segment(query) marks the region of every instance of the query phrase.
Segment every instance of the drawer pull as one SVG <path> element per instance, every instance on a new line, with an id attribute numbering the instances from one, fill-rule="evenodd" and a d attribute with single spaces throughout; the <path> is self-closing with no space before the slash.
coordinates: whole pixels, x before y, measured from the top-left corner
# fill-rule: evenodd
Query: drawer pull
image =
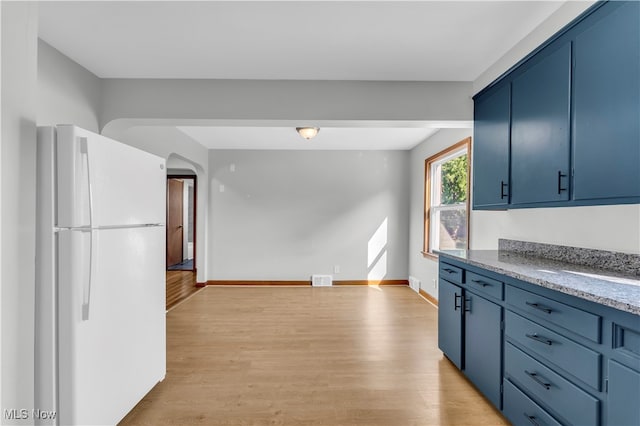
<path id="1" fill-rule="evenodd" d="M 543 306 L 536 303 L 528 302 L 527 300 L 526 305 L 533 307 L 533 308 L 544 312 L 548 314 L 552 313 L 552 309 Z"/>
<path id="2" fill-rule="evenodd" d="M 526 337 L 541 343 L 543 343 L 547 345 L 552 345 L 553 342 L 552 341 L 547 339 L 540 336 L 536 333 L 532 334 L 525 334 Z"/>
<path id="3" fill-rule="evenodd" d="M 484 287 L 492 285 L 482 280 L 472 279 L 472 282 L 476 283 Z"/>
<path id="4" fill-rule="evenodd" d="M 548 390 L 550 389 L 551 385 L 550 383 L 547 383 L 540 379 L 538 375 L 536 373 L 532 373 L 526 370 L 525 371 L 525 372 L 530 378 L 543 387 Z"/>
<path id="5" fill-rule="evenodd" d="M 454 310 L 455 312 L 458 308 L 462 308 L 462 304 L 458 305 L 458 300 L 459 298 L 461 303 L 462 301 L 462 296 L 455 293 L 454 296 Z"/>
<path id="6" fill-rule="evenodd" d="M 443 268 L 444 271 L 451 274 L 452 273 L 456 273 L 456 271 L 448 268 Z"/>
<path id="7" fill-rule="evenodd" d="M 532 425 L 536 426 L 540 426 L 539 423 L 536 422 L 536 417 L 532 415 L 528 415 L 527 413 L 523 413 L 524 415 L 529 421 Z"/>

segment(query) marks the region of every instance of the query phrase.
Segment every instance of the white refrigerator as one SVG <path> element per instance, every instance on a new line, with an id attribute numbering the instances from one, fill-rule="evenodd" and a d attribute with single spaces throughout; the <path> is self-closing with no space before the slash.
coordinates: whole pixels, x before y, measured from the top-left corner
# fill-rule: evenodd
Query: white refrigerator
<path id="1" fill-rule="evenodd" d="M 165 297 L 165 252 L 166 172 L 164 159 L 72 125 L 38 128 L 38 152 L 36 286 L 36 329 L 35 398 L 34 423 L 68 425 L 115 425 L 166 375 Z"/>

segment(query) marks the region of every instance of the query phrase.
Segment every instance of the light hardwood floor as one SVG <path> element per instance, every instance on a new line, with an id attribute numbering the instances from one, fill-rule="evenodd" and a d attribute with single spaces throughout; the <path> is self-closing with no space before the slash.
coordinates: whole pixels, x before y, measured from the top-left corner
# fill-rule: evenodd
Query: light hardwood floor
<path id="1" fill-rule="evenodd" d="M 437 347 L 437 309 L 406 287 L 336 287 L 332 288 L 292 287 L 208 287 L 167 313 L 167 376 L 122 421 L 122 425 L 392 425 L 500 425 L 508 423 L 441 354 Z"/>

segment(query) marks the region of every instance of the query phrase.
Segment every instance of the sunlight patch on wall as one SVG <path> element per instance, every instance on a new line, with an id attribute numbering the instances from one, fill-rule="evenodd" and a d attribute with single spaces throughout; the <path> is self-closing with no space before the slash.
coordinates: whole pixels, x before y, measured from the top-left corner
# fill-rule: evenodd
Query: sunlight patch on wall
<path id="1" fill-rule="evenodd" d="M 387 264 L 388 220 L 385 216 L 385 218 L 372 236 L 368 242 L 368 277 L 369 285 L 378 285 L 385 277 L 387 273 Z"/>

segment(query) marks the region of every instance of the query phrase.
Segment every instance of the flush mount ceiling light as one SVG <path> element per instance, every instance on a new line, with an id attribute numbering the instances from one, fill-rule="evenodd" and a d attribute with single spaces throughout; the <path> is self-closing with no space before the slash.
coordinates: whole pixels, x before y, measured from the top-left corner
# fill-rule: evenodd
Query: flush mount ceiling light
<path id="1" fill-rule="evenodd" d="M 296 127 L 296 131 L 304 138 L 308 140 L 311 139 L 317 135 L 320 129 L 317 127 Z"/>

